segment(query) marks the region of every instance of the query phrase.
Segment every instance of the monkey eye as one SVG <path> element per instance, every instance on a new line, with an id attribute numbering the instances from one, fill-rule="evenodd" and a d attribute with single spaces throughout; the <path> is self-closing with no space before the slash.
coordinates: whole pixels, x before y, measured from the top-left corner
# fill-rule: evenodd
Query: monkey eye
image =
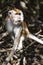
<path id="1" fill-rule="evenodd" d="M 11 14 L 11 12 L 8 12 L 8 14 Z"/>

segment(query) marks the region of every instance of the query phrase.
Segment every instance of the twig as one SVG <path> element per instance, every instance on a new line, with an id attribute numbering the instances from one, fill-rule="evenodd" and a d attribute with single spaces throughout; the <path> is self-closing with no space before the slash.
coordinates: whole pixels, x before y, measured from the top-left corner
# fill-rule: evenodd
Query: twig
<path id="1" fill-rule="evenodd" d="M 4 43 L 4 41 L 0 41 L 0 44 Z"/>
<path id="2" fill-rule="evenodd" d="M 37 35 L 42 32 L 41 28 L 37 33 L 34 34 Z"/>
<path id="3" fill-rule="evenodd" d="M 0 35 L 0 37 L 1 35 L 0 40 L 4 37 L 8 35 L 8 32 L 4 32 L 6 33 L 3 33 Z"/>
<path id="4" fill-rule="evenodd" d="M 35 41 L 33 42 L 24 49 L 25 51 L 27 49 L 35 43 Z"/>
<path id="5" fill-rule="evenodd" d="M 39 34 L 38 36 L 43 37 L 43 35 Z"/>
<path id="6" fill-rule="evenodd" d="M 0 52 L 4 52 L 11 51 L 13 49 L 11 48 L 7 49 L 4 49 L 0 50 Z"/>

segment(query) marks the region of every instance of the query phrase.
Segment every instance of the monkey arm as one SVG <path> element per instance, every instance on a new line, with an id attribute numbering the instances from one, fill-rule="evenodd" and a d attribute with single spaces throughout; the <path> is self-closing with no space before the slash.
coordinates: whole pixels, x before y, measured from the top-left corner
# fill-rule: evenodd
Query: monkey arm
<path id="1" fill-rule="evenodd" d="M 41 44 L 43 44 L 43 41 L 35 36 L 36 35 L 31 34 L 28 30 L 28 28 L 26 28 L 27 36 L 27 37 L 36 41 Z"/>
<path id="2" fill-rule="evenodd" d="M 38 38 L 34 35 L 30 33 L 27 26 L 25 22 L 22 22 L 22 26 L 24 31 L 25 31 L 25 36 L 36 41 L 41 44 L 43 44 L 43 41 L 42 40 Z"/>
<path id="3" fill-rule="evenodd" d="M 6 61 L 9 61 L 11 58 L 12 56 L 13 58 L 14 52 L 15 54 L 18 47 L 20 41 L 21 33 L 21 27 L 18 31 L 17 29 L 18 32 L 16 32 L 14 41 L 14 45 L 13 45 L 11 53 L 9 55 L 6 59 Z"/>
<path id="4" fill-rule="evenodd" d="M 41 44 L 43 44 L 43 41 L 35 36 L 36 35 L 30 34 L 28 36 L 29 38 L 34 40 Z"/>
<path id="5" fill-rule="evenodd" d="M 21 38 L 15 38 L 14 43 L 14 44 L 11 51 L 9 55 L 6 59 L 6 61 L 8 61 L 12 58 L 10 57 L 13 57 L 14 53 L 16 53 L 16 50 L 18 46 L 19 42 L 19 39 Z"/>

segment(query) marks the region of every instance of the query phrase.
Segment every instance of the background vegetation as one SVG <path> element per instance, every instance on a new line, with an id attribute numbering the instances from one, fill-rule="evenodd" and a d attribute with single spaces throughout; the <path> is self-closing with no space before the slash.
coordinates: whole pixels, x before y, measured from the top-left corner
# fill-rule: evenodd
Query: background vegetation
<path id="1" fill-rule="evenodd" d="M 22 10 L 24 14 L 24 20 L 25 20 L 30 31 L 32 33 L 38 37 L 43 40 L 43 0 L 0 0 L 0 65 L 2 65 L 2 63 L 9 54 L 13 45 L 13 41 L 10 37 L 10 36 L 5 27 L 5 22 L 6 24 L 5 19 L 6 15 L 7 17 L 7 13 L 9 9 L 9 8 L 14 7 L 15 7 Z M 32 40 L 28 39 L 26 39 L 26 42 L 24 39 L 24 43 L 23 43 L 25 51 L 21 54 L 26 57 L 26 65 L 43 65 L 43 45 L 40 44 Z M 21 1 L 25 3 L 26 7 L 23 7 L 20 3 Z M 15 60 L 13 57 L 13 62 Z M 11 64 L 13 64 L 12 61 Z M 21 57 L 21 56 L 20 55 L 20 57 Z M 21 64 L 20 63 L 20 65 L 21 65 Z M 23 64 L 22 63 L 22 65 L 23 65 Z"/>

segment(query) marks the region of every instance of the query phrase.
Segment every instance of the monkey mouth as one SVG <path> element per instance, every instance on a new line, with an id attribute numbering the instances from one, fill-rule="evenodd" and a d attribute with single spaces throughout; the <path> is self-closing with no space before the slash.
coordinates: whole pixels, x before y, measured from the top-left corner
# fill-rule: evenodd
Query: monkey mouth
<path id="1" fill-rule="evenodd" d="M 20 20 L 16 21 L 14 19 L 10 19 L 10 21 L 14 24 L 20 24 L 22 22 Z"/>
<path id="2" fill-rule="evenodd" d="M 16 24 L 16 25 L 21 23 L 21 21 L 14 21 L 16 22 L 12 22 L 15 24 Z"/>

